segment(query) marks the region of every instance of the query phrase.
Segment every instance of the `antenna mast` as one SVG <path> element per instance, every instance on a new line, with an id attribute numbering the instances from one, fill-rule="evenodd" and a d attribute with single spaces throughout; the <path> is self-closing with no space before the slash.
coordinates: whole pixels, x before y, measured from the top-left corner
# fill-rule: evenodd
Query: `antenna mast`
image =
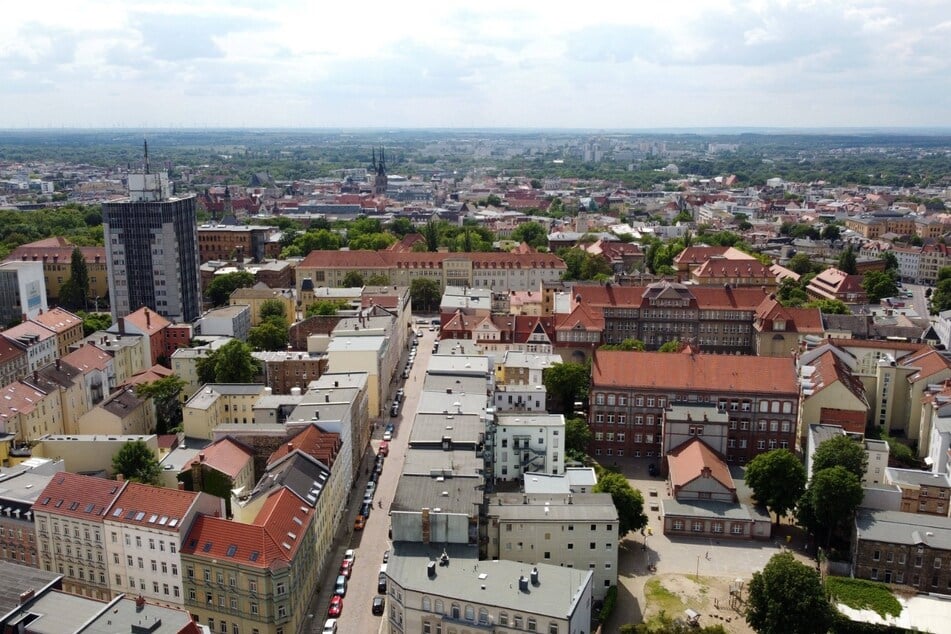
<path id="1" fill-rule="evenodd" d="M 144 170 L 145 174 L 149 174 L 150 170 L 148 154 L 148 150 L 147 139 L 144 139 Z"/>

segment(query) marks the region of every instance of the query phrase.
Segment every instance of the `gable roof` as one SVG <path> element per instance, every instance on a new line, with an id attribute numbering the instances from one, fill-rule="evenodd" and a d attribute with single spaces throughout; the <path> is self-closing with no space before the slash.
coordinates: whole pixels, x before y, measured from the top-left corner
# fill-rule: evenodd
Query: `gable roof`
<path id="1" fill-rule="evenodd" d="M 119 493 L 105 519 L 114 522 L 142 527 L 152 530 L 166 530 L 178 532 L 183 529 L 182 522 L 191 507 L 199 496 L 198 492 L 152 486 L 135 482 L 128 482 L 124 490 Z"/>
<path id="2" fill-rule="evenodd" d="M 42 312 L 31 320 L 58 334 L 63 333 L 76 326 L 82 324 L 82 319 L 76 315 L 64 309 L 55 307 L 45 312 Z"/>
<path id="3" fill-rule="evenodd" d="M 84 373 L 88 372 L 90 369 L 105 370 L 111 362 L 113 358 L 109 353 L 104 351 L 93 345 L 85 343 L 78 348 L 62 358 L 63 361 L 75 367 Z"/>
<path id="4" fill-rule="evenodd" d="M 676 491 L 706 474 L 718 482 L 726 489 L 735 494 L 736 488 L 728 467 L 716 451 L 699 438 L 694 437 L 668 452 L 669 478 L 676 497 Z"/>
<path id="5" fill-rule="evenodd" d="M 342 446 L 342 442 L 338 433 L 322 431 L 316 424 L 310 424 L 303 431 L 287 441 L 272 453 L 268 459 L 268 465 L 275 463 L 293 451 L 298 450 L 312 457 L 331 468 Z"/>
<path id="6" fill-rule="evenodd" d="M 700 391 L 779 394 L 787 396 L 798 395 L 798 385 L 793 358 L 697 354 L 689 352 L 671 353 L 632 351 L 607 351 L 599 350 L 594 353 L 592 369 L 592 385 L 602 388 L 621 387 L 675 390 L 679 392 Z"/>
<path id="7" fill-rule="evenodd" d="M 125 323 L 134 325 L 137 329 L 146 334 L 151 335 L 160 331 L 170 325 L 171 322 L 156 312 L 144 306 L 139 309 L 125 316 Z"/>
<path id="8" fill-rule="evenodd" d="M 813 394 L 817 393 L 828 387 L 837 383 L 841 384 L 867 408 L 868 402 L 864 386 L 860 379 L 854 375 L 851 369 L 839 355 L 831 347 L 807 364 L 815 368 L 811 376 L 807 377 L 809 382 L 813 385 Z"/>
<path id="9" fill-rule="evenodd" d="M 33 508 L 35 512 L 46 512 L 57 515 L 63 515 L 93 521 L 101 521 L 122 489 L 129 484 L 101 478 L 65 472 L 56 473 L 38 498 Z"/>
<path id="10" fill-rule="evenodd" d="M 312 520 L 314 509 L 302 503 L 288 489 L 281 487 L 270 494 L 252 524 L 245 524 L 207 515 L 199 515 L 182 544 L 181 553 L 263 569 L 271 569 L 285 565 L 292 561 Z"/>

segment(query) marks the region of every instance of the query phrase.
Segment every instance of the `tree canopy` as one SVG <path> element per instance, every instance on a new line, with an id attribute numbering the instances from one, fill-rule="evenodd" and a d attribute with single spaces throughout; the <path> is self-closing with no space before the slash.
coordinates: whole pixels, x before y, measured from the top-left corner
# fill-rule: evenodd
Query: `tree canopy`
<path id="1" fill-rule="evenodd" d="M 76 246 L 71 254 L 70 276 L 61 287 L 59 297 L 59 303 L 65 307 L 74 310 L 87 310 L 89 291 L 89 279 L 88 268 L 81 250 Z"/>
<path id="2" fill-rule="evenodd" d="M 231 294 L 235 289 L 250 287 L 255 284 L 255 279 L 253 274 L 247 271 L 237 271 L 231 273 L 216 275 L 206 288 L 205 294 L 214 307 L 221 306 L 228 303 Z"/>
<path id="3" fill-rule="evenodd" d="M 523 242 L 534 248 L 546 247 L 548 244 L 548 233 L 545 227 L 538 222 L 530 221 L 518 225 L 511 233 L 511 239 L 519 242 Z"/>
<path id="4" fill-rule="evenodd" d="M 157 423 L 156 434 L 168 434 L 176 430 L 181 424 L 183 419 L 182 412 L 182 405 L 180 396 L 186 384 L 181 378 L 173 374 L 151 382 L 136 384 L 135 393 L 141 398 L 152 398 L 156 411 Z"/>
<path id="5" fill-rule="evenodd" d="M 611 472 L 604 472 L 600 476 L 593 492 L 610 493 L 619 517 L 619 533 L 617 537 L 621 538 L 629 532 L 643 528 L 647 525 L 647 516 L 643 513 L 644 503 L 642 493 L 632 488 L 623 474 Z"/>
<path id="6" fill-rule="evenodd" d="M 587 423 L 583 418 L 572 417 L 565 420 L 565 447 L 566 453 L 570 452 L 576 455 L 582 455 L 586 454 L 588 445 L 591 441 L 593 437 L 593 433 Z"/>
<path id="7" fill-rule="evenodd" d="M 250 329 L 247 338 L 247 343 L 256 350 L 273 351 L 282 351 L 287 349 L 289 337 L 289 330 L 288 325 L 285 319 L 281 317 L 272 316 Z"/>
<path id="8" fill-rule="evenodd" d="M 583 400 L 587 396 L 590 383 L 590 369 L 587 363 L 565 362 L 553 365 L 543 370 L 543 380 L 549 398 L 559 402 L 561 412 L 567 416 L 573 412 L 574 401 Z"/>
<path id="9" fill-rule="evenodd" d="M 260 365 L 252 355 L 250 345 L 238 340 L 232 340 L 208 355 L 200 357 L 196 364 L 196 369 L 200 383 L 251 383 L 260 373 Z"/>
<path id="10" fill-rule="evenodd" d="M 758 503 L 763 505 L 777 516 L 777 520 L 794 508 L 802 495 L 805 487 L 806 479 L 805 469 L 800 460 L 791 452 L 786 449 L 776 449 L 756 455 L 747 465 L 745 476 L 746 483 L 751 488 Z"/>
<path id="11" fill-rule="evenodd" d="M 834 611 L 827 598 L 820 575 L 815 569 L 800 562 L 789 552 L 783 552 L 773 556 L 762 571 L 754 572 L 750 582 L 747 604 L 746 621 L 758 634 L 827 634 L 833 622 Z"/>
<path id="12" fill-rule="evenodd" d="M 125 443 L 114 456 L 112 462 L 113 471 L 123 476 L 126 480 L 148 484 L 158 485 L 160 481 L 161 468 L 158 459 L 150 447 L 143 440 L 136 440 Z"/>
<path id="13" fill-rule="evenodd" d="M 617 344 L 604 344 L 597 349 L 599 350 L 633 351 L 643 351 L 646 349 L 645 344 L 642 340 L 632 338 L 628 338 Z"/>
<path id="14" fill-rule="evenodd" d="M 851 244 L 849 244 L 840 256 L 838 260 L 838 268 L 845 273 L 851 275 L 857 274 L 857 258 Z"/>
<path id="15" fill-rule="evenodd" d="M 336 315 L 341 308 L 345 308 L 348 304 L 342 300 L 323 299 L 312 303 L 308 306 L 305 312 L 305 317 L 311 317 L 316 315 L 323 316 L 331 316 Z"/>
<path id="16" fill-rule="evenodd" d="M 279 300 L 275 299 L 268 299 L 261 303 L 259 310 L 259 316 L 262 321 L 272 317 L 278 317 L 283 319 L 287 319 L 285 304 Z"/>
<path id="17" fill-rule="evenodd" d="M 441 298 L 439 283 L 434 280 L 426 278 L 416 278 L 411 281 L 409 290 L 412 304 L 414 309 L 425 311 L 429 311 L 438 309 Z"/>
<path id="18" fill-rule="evenodd" d="M 815 450 L 812 460 L 812 470 L 814 474 L 825 469 L 837 466 L 843 467 L 861 479 L 865 471 L 867 457 L 862 445 L 849 437 L 842 435 L 823 441 Z"/>
<path id="19" fill-rule="evenodd" d="M 364 286 L 364 279 L 362 274 L 357 271 L 348 271 L 344 276 L 341 282 L 341 287 L 346 288 L 355 288 Z"/>
<path id="20" fill-rule="evenodd" d="M 837 534 L 846 536 L 856 509 L 863 499 L 863 492 L 860 478 L 844 467 L 837 465 L 814 473 L 808 487 L 800 499 L 797 509 L 797 521 L 818 537 L 822 537 L 827 545 L 831 543 L 833 536 Z"/>
<path id="21" fill-rule="evenodd" d="M 97 331 L 108 329 L 112 322 L 112 318 L 110 313 L 87 313 L 84 311 L 77 311 L 77 315 L 83 320 L 83 330 L 84 336 L 88 336 Z"/>
<path id="22" fill-rule="evenodd" d="M 595 280 L 610 279 L 613 272 L 607 261 L 601 257 L 578 248 L 560 249 L 559 256 L 565 261 L 566 269 L 563 275 L 564 280 Z"/>
<path id="23" fill-rule="evenodd" d="M 868 271 L 863 277 L 862 286 L 868 297 L 869 303 L 877 303 L 883 298 L 896 296 L 898 290 L 897 283 L 893 274 L 889 272 L 875 271 Z"/>

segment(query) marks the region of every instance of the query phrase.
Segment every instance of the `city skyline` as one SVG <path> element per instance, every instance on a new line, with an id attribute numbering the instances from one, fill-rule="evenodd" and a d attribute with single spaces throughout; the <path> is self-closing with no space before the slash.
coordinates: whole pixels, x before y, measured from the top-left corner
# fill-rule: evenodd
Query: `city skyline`
<path id="1" fill-rule="evenodd" d="M 5 102 L 0 128 L 95 127 L 453 128 L 606 129 L 945 127 L 951 107 L 951 29 L 946 0 L 915 3 L 913 10 L 898 2 L 703 1 L 626 6 L 602 0 L 578 8 L 492 0 L 463 8 L 435 2 L 369 3 L 358 8 L 284 0 L 270 3 L 199 0 L 189 3 L 55 1 L 41 11 L 26 2 L 9 7 L 0 31 L 0 95 Z"/>

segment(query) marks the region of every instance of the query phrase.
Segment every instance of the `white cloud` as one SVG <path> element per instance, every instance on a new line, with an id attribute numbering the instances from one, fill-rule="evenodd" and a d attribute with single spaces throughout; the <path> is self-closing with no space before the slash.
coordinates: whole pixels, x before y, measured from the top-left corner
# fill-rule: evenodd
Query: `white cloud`
<path id="1" fill-rule="evenodd" d="M 38 6 L 12 2 L 0 24 L 0 97 L 6 97 L 0 126 L 227 125 L 272 126 L 518 126 L 607 128 L 718 125 L 816 126 L 829 125 L 946 125 L 951 106 L 951 46 L 946 0 L 909 3 L 898 0 L 683 0 L 665 3 L 619 3 L 614 0 L 542 3 L 532 0 L 484 0 L 463 6 L 443 0 L 348 3 L 301 0 L 211 0 L 173 1 L 63 0 Z"/>

